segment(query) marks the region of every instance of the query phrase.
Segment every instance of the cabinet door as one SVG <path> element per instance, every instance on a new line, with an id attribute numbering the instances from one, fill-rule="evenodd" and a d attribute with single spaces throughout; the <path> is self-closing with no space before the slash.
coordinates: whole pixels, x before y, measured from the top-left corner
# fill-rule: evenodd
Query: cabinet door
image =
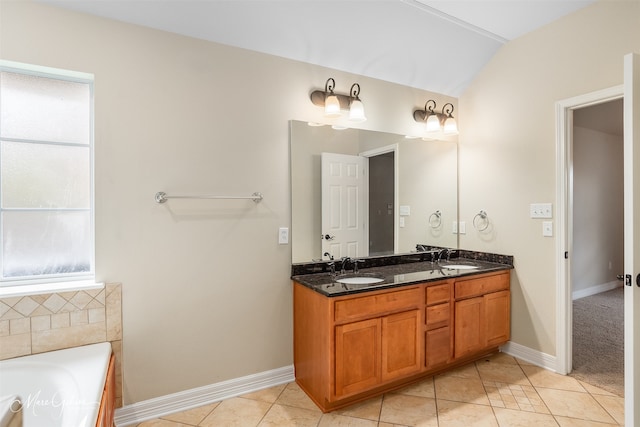
<path id="1" fill-rule="evenodd" d="M 381 320 L 378 318 L 336 326 L 335 331 L 336 337 L 335 344 L 335 395 L 339 397 L 367 390 L 381 382 Z"/>
<path id="2" fill-rule="evenodd" d="M 454 350 L 455 358 L 466 356 L 480 350 L 485 347 L 485 343 L 483 321 L 483 296 L 455 302 L 454 336 L 455 341 Z"/>
<path id="3" fill-rule="evenodd" d="M 385 381 L 421 371 L 421 366 L 420 354 L 421 350 L 420 340 L 421 336 L 421 317 L 419 309 L 387 316 L 382 319 L 382 380 Z"/>
<path id="4" fill-rule="evenodd" d="M 508 341 L 510 337 L 510 291 L 503 291 L 484 295 L 484 321 L 486 345 L 488 347 L 502 344 Z"/>
<path id="5" fill-rule="evenodd" d="M 428 369 L 447 363 L 451 357 L 451 340 L 450 329 L 448 326 L 441 328 L 427 331 L 425 337 L 426 341 L 425 346 L 425 364 Z"/>

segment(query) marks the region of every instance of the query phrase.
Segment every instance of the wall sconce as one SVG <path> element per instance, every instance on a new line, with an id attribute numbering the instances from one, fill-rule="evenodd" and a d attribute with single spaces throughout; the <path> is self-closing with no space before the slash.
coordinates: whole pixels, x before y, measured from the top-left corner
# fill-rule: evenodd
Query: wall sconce
<path id="1" fill-rule="evenodd" d="M 366 120 L 363 104 L 359 97 L 360 87 L 358 83 L 354 83 L 351 87 L 349 95 L 336 94 L 334 91 L 335 81 L 333 78 L 329 78 L 325 84 L 325 91 L 313 91 L 310 96 L 312 103 L 317 106 L 324 107 L 326 117 L 334 118 L 341 116 L 341 109 L 349 109 L 349 120 L 353 122 L 362 122 Z"/>
<path id="2" fill-rule="evenodd" d="M 452 115 L 454 108 L 452 104 L 448 103 L 443 106 L 442 113 L 435 112 L 436 105 L 435 101 L 428 99 L 423 110 L 415 110 L 413 114 L 414 120 L 421 123 L 424 122 L 426 125 L 426 130 L 428 133 L 440 131 L 445 135 L 453 135 L 458 133 L 457 124 L 454 117 Z"/>

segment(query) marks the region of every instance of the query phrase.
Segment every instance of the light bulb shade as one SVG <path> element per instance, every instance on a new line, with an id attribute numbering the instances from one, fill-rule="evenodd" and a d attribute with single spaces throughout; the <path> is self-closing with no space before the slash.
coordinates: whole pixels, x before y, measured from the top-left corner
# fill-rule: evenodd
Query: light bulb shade
<path id="1" fill-rule="evenodd" d="M 436 132 L 440 130 L 440 122 L 438 117 L 436 114 L 432 114 L 427 118 L 426 125 L 426 131 L 429 132 Z"/>
<path id="2" fill-rule="evenodd" d="M 456 120 L 452 117 L 448 117 L 445 121 L 443 130 L 443 134 L 449 135 L 458 134 L 458 130 Z"/>
<path id="3" fill-rule="evenodd" d="M 362 122 L 366 121 L 366 116 L 365 116 L 363 103 L 359 99 L 355 99 L 351 101 L 349 116 L 349 120 L 355 122 Z"/>
<path id="4" fill-rule="evenodd" d="M 327 117 L 339 117 L 341 114 L 340 108 L 340 104 L 337 96 L 332 94 L 326 97 L 325 102 L 325 111 L 324 115 Z"/>

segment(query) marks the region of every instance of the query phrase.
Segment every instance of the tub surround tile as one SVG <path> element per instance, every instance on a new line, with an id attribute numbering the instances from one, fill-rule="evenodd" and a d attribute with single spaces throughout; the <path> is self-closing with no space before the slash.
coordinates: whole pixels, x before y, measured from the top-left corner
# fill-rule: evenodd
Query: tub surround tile
<path id="1" fill-rule="evenodd" d="M 0 360 L 2 360 L 31 354 L 31 333 L 23 333 L 25 334 L 11 335 L 0 338 Z"/>
<path id="2" fill-rule="evenodd" d="M 10 335 L 16 335 L 30 333 L 31 331 L 31 322 L 29 317 L 23 318 L 13 319 L 9 321 L 9 325 Z"/>
<path id="3" fill-rule="evenodd" d="M 13 309 L 17 311 L 22 315 L 26 317 L 30 315 L 39 305 L 39 304 L 30 297 L 23 297 L 20 301 L 13 306 Z"/>
<path id="4" fill-rule="evenodd" d="M 116 285 L 106 284 L 106 300 L 105 307 L 107 327 L 107 340 L 111 341 L 116 340 L 122 340 L 122 310 L 121 308 L 122 292 L 120 285 Z"/>
<path id="5" fill-rule="evenodd" d="M 107 341 L 111 342 L 116 361 L 116 407 L 122 407 L 122 355 L 121 284 L 107 284 L 104 289 L 41 294 L 21 297 L 0 298 L 0 360 Z"/>
<path id="6" fill-rule="evenodd" d="M 74 347 L 101 342 L 107 341 L 105 331 L 106 327 L 104 322 L 91 324 L 71 326 L 66 328 L 54 329 L 43 331 L 36 331 L 32 333 L 32 351 L 34 354 L 61 349 Z"/>
<path id="7" fill-rule="evenodd" d="M 58 313 L 66 303 L 66 300 L 59 295 L 54 293 L 49 296 L 42 304 L 45 307 L 54 313 Z"/>
<path id="8" fill-rule="evenodd" d="M 35 316 L 31 317 L 31 331 L 42 331 L 51 329 L 51 316 L 47 315 L 43 316 Z"/>
<path id="9" fill-rule="evenodd" d="M 70 314 L 67 312 L 63 313 L 61 313 L 55 314 L 51 316 L 51 329 L 65 328 L 70 326 Z"/>

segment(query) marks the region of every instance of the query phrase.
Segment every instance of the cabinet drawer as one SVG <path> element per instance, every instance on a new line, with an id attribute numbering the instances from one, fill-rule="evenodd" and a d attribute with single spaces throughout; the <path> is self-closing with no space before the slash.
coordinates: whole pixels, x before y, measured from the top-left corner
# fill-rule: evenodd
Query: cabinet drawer
<path id="1" fill-rule="evenodd" d="M 458 299 L 470 297 L 503 290 L 509 289 L 509 273 L 503 273 L 494 275 L 486 276 L 474 279 L 459 281 L 455 283 L 455 298 Z"/>
<path id="2" fill-rule="evenodd" d="M 445 302 L 449 302 L 450 298 L 450 284 L 446 283 L 441 285 L 430 286 L 426 288 L 426 305 L 432 305 L 437 304 Z"/>
<path id="3" fill-rule="evenodd" d="M 451 312 L 449 303 L 445 303 L 432 306 L 426 307 L 426 324 L 429 329 L 436 327 L 448 326 Z"/>
<path id="4" fill-rule="evenodd" d="M 412 288 L 362 297 L 356 297 L 335 302 L 335 321 L 338 322 L 368 317 L 395 311 L 405 310 L 419 306 L 420 301 L 421 288 L 416 287 Z"/>

